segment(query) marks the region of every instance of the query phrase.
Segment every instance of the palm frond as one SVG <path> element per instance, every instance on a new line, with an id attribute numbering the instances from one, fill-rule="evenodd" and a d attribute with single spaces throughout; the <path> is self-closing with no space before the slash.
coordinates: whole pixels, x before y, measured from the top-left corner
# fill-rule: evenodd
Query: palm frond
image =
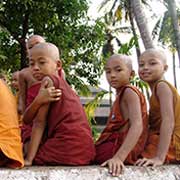
<path id="1" fill-rule="evenodd" d="M 159 33 L 162 21 L 162 16 L 156 23 L 153 29 L 152 34 L 152 38 L 155 39 L 155 38 Z"/>
<path id="2" fill-rule="evenodd" d="M 85 105 L 85 111 L 90 125 L 92 130 L 92 135 L 93 133 L 94 140 L 96 140 L 98 135 L 98 131 L 97 131 L 96 127 L 95 127 L 91 125 L 96 124 L 95 117 L 95 111 L 100 104 L 101 100 L 103 99 L 104 95 L 108 93 L 108 92 L 103 90 L 103 91 L 98 92 L 93 100 L 92 100 Z"/>
<path id="3" fill-rule="evenodd" d="M 100 11 L 107 5 L 109 1 L 112 1 L 110 0 L 103 0 L 105 1 L 101 1 L 103 2 L 101 3 L 99 8 L 98 11 Z"/>

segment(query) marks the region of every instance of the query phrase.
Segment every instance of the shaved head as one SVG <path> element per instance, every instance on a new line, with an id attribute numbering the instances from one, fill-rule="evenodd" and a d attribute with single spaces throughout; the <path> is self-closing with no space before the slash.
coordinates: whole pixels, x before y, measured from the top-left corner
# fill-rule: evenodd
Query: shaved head
<path id="1" fill-rule="evenodd" d="M 37 51 L 40 52 L 44 52 L 49 55 L 52 59 L 56 61 L 60 60 L 60 58 L 59 49 L 54 44 L 45 42 L 43 43 L 39 43 L 34 46 L 30 51 L 30 55 L 36 51 L 37 53 Z"/>
<path id="2" fill-rule="evenodd" d="M 151 57 L 157 56 L 163 63 L 164 64 L 166 65 L 167 63 L 167 59 L 165 54 L 163 50 L 150 48 L 151 49 L 148 49 L 141 54 L 140 56 L 140 60 L 143 59 L 144 56 L 153 56 Z"/>
<path id="3" fill-rule="evenodd" d="M 19 76 L 20 71 L 16 71 L 12 73 L 12 76 Z"/>
<path id="4" fill-rule="evenodd" d="M 119 60 L 124 62 L 131 71 L 132 69 L 132 60 L 129 56 L 121 54 L 115 54 L 111 56 L 108 60 L 109 61 L 115 59 L 119 59 Z"/>
<path id="5" fill-rule="evenodd" d="M 30 49 L 35 45 L 39 43 L 45 42 L 45 40 L 42 36 L 38 35 L 34 35 L 30 37 L 27 42 L 27 48 Z"/>

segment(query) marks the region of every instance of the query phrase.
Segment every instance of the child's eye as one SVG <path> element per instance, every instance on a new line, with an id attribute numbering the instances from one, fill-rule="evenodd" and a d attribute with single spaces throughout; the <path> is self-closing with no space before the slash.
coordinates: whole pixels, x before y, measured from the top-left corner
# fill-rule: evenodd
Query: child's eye
<path id="1" fill-rule="evenodd" d="M 107 75 L 108 74 L 111 72 L 108 70 L 105 71 Z"/>
<path id="2" fill-rule="evenodd" d="M 29 66 L 33 66 L 35 64 L 33 62 L 29 62 Z"/>
<path id="3" fill-rule="evenodd" d="M 41 65 L 45 64 L 45 61 L 41 61 L 39 62 Z"/>
<path id="4" fill-rule="evenodd" d="M 123 69 L 117 69 L 118 73 L 119 72 Z"/>
<path id="5" fill-rule="evenodd" d="M 143 63 L 139 63 L 139 67 L 143 67 L 145 65 Z"/>
<path id="6" fill-rule="evenodd" d="M 154 65 L 158 63 L 155 62 L 151 62 L 150 65 Z"/>

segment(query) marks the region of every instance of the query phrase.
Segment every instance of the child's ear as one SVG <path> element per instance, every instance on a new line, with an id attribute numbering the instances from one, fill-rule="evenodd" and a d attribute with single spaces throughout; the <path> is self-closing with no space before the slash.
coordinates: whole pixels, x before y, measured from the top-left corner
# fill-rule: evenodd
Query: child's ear
<path id="1" fill-rule="evenodd" d="M 63 61 L 59 60 L 57 62 L 57 68 L 58 70 L 62 68 L 62 62 Z"/>
<path id="2" fill-rule="evenodd" d="M 167 71 L 168 69 L 168 65 L 165 65 L 164 67 L 164 71 Z"/>

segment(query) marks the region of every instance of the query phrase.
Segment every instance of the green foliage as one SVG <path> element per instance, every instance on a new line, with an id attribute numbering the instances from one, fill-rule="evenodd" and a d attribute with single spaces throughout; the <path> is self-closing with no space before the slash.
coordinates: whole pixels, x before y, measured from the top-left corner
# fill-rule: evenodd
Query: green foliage
<path id="1" fill-rule="evenodd" d="M 86 0 L 50 0 L 52 1 L 46 0 L 0 0 L 0 40 L 1 42 L 0 47 L 1 51 L 0 54 L 7 57 L 6 60 L 1 58 L 0 58 L 1 67 L 5 69 L 11 69 L 14 71 L 21 68 L 22 59 L 22 55 L 24 51 L 22 42 L 33 34 L 38 34 L 44 36 L 46 40 L 55 44 L 61 49 L 61 58 L 63 62 L 63 66 L 68 80 L 76 89 L 82 87 L 78 90 L 83 90 L 82 85 L 86 82 L 87 84 L 96 85 L 99 83 L 99 78 L 102 73 L 103 61 L 101 57 L 99 57 L 99 51 L 104 42 L 104 24 L 98 20 L 91 23 L 87 15 L 88 4 Z"/>
<path id="2" fill-rule="evenodd" d="M 99 108 L 100 103 L 104 96 L 105 95 L 109 92 L 103 90 L 103 91 L 100 92 L 96 94 L 95 98 L 87 103 L 85 106 L 85 110 L 87 117 L 89 121 L 89 123 L 91 126 L 91 128 L 93 123 L 96 124 L 95 117 L 95 111 L 98 106 Z M 92 129 L 94 140 L 96 140 L 98 136 L 98 133 L 96 127 L 93 127 Z"/>
<path id="3" fill-rule="evenodd" d="M 154 39 L 157 35 L 158 37 L 158 41 L 162 43 L 163 45 L 173 43 L 173 45 L 175 40 L 174 38 L 171 18 L 168 11 L 167 10 L 164 14 L 164 16 L 159 19 L 156 24 L 154 28 L 152 34 Z"/>
<path id="4" fill-rule="evenodd" d="M 12 69 L 18 69 L 19 67 L 19 59 L 18 61 L 19 55 L 19 50 L 16 42 L 14 42 L 8 31 L 6 31 L 0 28 L 0 57 L 0 61 L 1 69 L 7 70 Z"/>
<path id="5" fill-rule="evenodd" d="M 172 49 L 177 46 L 175 44 L 175 39 L 173 27 L 173 22 L 172 22 L 170 14 L 168 10 L 163 14 L 163 16 L 159 18 L 155 25 L 154 30 L 153 28 L 152 34 L 153 38 L 157 37 L 158 35 L 158 41 L 162 43 L 162 45 L 167 45 Z M 177 10 L 178 20 L 180 20 L 180 11 L 178 8 Z"/>
<path id="6" fill-rule="evenodd" d="M 130 81 L 131 84 L 139 89 L 147 98 L 148 100 L 150 98 L 149 87 L 147 83 L 141 80 L 138 76 L 134 76 Z"/>
<path id="7" fill-rule="evenodd" d="M 6 71 L 7 70 L 0 69 L 0 78 L 4 80 L 9 86 L 10 88 L 11 82 L 11 70 L 10 69 Z"/>
<path id="8" fill-rule="evenodd" d="M 137 37 L 132 37 L 129 42 L 122 44 L 121 45 L 120 50 L 119 48 L 118 53 L 123 54 L 130 55 L 131 53 L 131 49 L 135 46 L 137 45 L 138 41 Z"/>

